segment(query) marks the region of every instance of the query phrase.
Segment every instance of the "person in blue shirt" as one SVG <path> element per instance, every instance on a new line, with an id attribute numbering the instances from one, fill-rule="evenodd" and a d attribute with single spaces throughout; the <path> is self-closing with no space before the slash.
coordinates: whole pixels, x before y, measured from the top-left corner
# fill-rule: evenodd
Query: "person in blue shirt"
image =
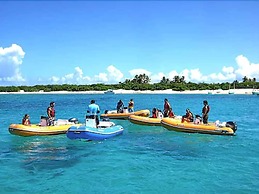
<path id="1" fill-rule="evenodd" d="M 95 100 L 91 100 L 90 105 L 88 107 L 87 111 L 88 115 L 85 117 L 91 118 L 96 120 L 96 125 L 99 125 L 99 120 L 98 113 L 100 113 L 100 110 L 99 105 L 95 104 Z"/>

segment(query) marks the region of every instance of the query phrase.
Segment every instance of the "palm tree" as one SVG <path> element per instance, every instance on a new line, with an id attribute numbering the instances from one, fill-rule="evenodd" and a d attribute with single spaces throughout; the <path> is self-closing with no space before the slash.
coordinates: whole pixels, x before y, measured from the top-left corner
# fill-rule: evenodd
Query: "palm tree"
<path id="1" fill-rule="evenodd" d="M 166 79 L 164 75 L 162 79 L 160 82 L 162 84 L 166 84 L 170 83 L 170 81 L 167 77 Z"/>

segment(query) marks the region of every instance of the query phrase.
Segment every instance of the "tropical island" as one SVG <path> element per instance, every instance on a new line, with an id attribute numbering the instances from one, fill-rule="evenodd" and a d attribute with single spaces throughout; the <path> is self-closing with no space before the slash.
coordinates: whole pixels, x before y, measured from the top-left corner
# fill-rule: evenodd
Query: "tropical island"
<path id="1" fill-rule="evenodd" d="M 150 77 L 144 74 L 139 74 L 141 75 L 137 75 L 132 79 L 127 79 L 123 82 L 119 82 L 118 84 L 107 84 L 101 83 L 85 85 L 67 84 L 60 84 L 62 85 L 54 84 L 45 85 L 23 86 L 0 86 L 0 93 L 13 92 L 59 92 L 63 91 L 70 92 L 79 92 L 96 91 L 97 93 L 101 93 L 107 90 L 118 90 L 129 91 L 129 93 L 133 91 L 149 91 L 153 92 L 160 91 L 173 91 L 177 92 L 192 91 L 204 91 L 208 93 L 207 91 L 231 91 L 240 89 L 249 91 L 254 90 L 259 88 L 259 82 L 256 82 L 256 78 L 251 79 L 245 76 L 240 82 L 236 80 L 231 83 L 227 82 L 221 83 L 200 83 L 186 82 L 184 76 L 175 76 L 172 81 L 164 76 L 159 83 L 150 83 Z"/>

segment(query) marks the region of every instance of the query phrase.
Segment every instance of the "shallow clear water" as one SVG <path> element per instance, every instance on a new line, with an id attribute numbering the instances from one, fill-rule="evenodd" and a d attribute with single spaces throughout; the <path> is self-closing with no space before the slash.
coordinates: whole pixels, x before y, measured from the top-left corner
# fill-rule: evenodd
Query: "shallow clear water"
<path id="1" fill-rule="evenodd" d="M 259 164 L 258 160 L 259 132 L 258 110 L 259 97 L 251 95 L 186 95 L 182 94 L 174 95 L 125 94 L 107 95 L 65 94 L 21 94 L 15 95 L 0 95 L 1 118 L 0 131 L 0 193 L 116 193 L 196 193 L 200 192 L 211 193 L 259 193 Z M 238 125 L 237 136 L 222 136 L 199 134 L 193 134 L 169 131 L 162 127 L 135 125 L 126 120 L 112 120 L 117 124 L 121 124 L 125 130 L 123 135 L 114 138 L 99 142 L 94 141 L 90 142 L 69 139 L 64 135 L 40 137 L 22 137 L 9 134 L 8 127 L 11 123 L 20 123 L 24 113 L 30 113 L 32 123 L 38 123 L 41 115 L 45 115 L 50 101 L 56 101 L 56 114 L 58 118 L 66 118 L 75 117 L 83 122 L 87 107 L 91 99 L 95 99 L 103 112 L 107 109 L 115 109 L 116 103 L 121 98 L 126 104 L 131 98 L 135 99 L 135 110 L 158 108 L 163 109 L 163 98 L 168 98 L 176 115 L 183 115 L 186 108 L 190 108 L 194 114 L 200 114 L 203 100 L 207 99 L 211 107 L 209 121 L 236 121 Z"/>

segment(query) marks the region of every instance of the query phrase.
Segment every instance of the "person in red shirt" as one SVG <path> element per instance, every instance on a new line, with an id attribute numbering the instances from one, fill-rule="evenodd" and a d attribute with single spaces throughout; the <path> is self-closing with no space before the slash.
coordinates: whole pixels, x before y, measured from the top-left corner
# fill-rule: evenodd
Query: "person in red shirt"
<path id="1" fill-rule="evenodd" d="M 173 111 L 172 108 L 169 108 L 169 112 L 168 117 L 170 118 L 174 118 L 175 116 Z"/>

